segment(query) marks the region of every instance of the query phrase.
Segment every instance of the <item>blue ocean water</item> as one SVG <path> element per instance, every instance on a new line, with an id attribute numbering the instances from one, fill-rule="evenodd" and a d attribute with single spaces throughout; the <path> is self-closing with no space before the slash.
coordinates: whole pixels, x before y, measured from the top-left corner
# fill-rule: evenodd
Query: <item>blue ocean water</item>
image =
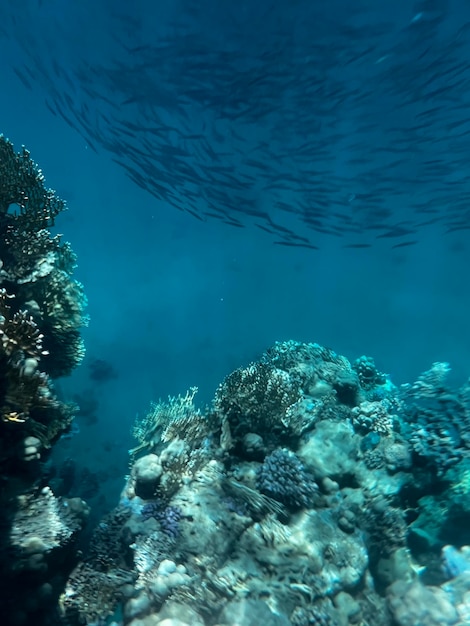
<path id="1" fill-rule="evenodd" d="M 367 354 L 398 384 L 412 381 L 435 362 L 451 363 L 451 380 L 459 385 L 469 376 L 469 348 L 470 187 L 467 169 L 470 153 L 470 6 L 462 0 L 421 0 L 413 2 L 281 1 L 136 1 L 132 3 L 83 0 L 3 0 L 0 9 L 0 130 L 18 149 L 24 144 L 69 208 L 55 226 L 78 254 L 77 278 L 84 284 L 89 302 L 90 325 L 83 331 L 88 355 L 72 377 L 56 382 L 62 394 L 82 404 L 75 435 L 57 444 L 58 461 L 73 457 L 79 465 L 100 474 L 101 511 L 113 506 L 122 486 L 135 417 L 146 412 L 150 402 L 198 386 L 198 403 L 209 403 L 218 384 L 234 369 L 255 360 L 276 341 L 318 342 L 352 359 Z"/>
<path id="2" fill-rule="evenodd" d="M 293 339 L 319 342 L 351 357 L 369 353 L 398 383 L 410 380 L 435 361 L 449 361 L 459 381 L 468 375 L 468 299 L 466 275 L 469 264 L 468 227 L 468 127 L 464 113 L 470 96 L 466 59 L 470 52 L 467 6 L 465 2 L 357 3 L 258 2 L 137 2 L 133 4 L 28 0 L 20 4 L 6 0 L 0 9 L 1 130 L 18 148 L 24 143 L 47 175 L 47 181 L 70 205 L 57 227 L 79 255 L 78 278 L 84 283 L 89 300 L 90 326 L 85 332 L 88 358 L 111 362 L 119 376 L 103 386 L 91 381 L 86 362 L 63 388 L 96 399 L 99 409 L 88 451 L 99 441 L 116 451 L 126 449 L 130 424 L 151 400 L 198 385 L 201 401 L 209 401 L 218 382 L 234 368 L 253 359 L 276 340 Z M 262 211 L 320 249 L 275 245 L 280 238 L 254 225 L 269 226 L 267 220 L 243 214 L 250 210 Z M 148 176 L 175 195 L 159 199 L 128 178 L 125 167 L 139 164 L 139 149 L 148 166 Z M 240 228 L 204 214 L 220 210 L 247 226 Z M 376 238 L 396 225 L 412 231 L 407 236 Z M 301 219 L 308 215 L 334 234 L 316 231 Z M 183 164 L 202 179 L 189 185 Z M 301 217 L 278 208 L 281 202 L 293 207 Z M 366 248 L 346 248 L 357 243 L 372 244 Z M 417 242 L 401 249 L 394 244 Z M 216 166 L 230 173 L 217 175 Z M 170 144 L 176 152 L 161 151 Z"/>

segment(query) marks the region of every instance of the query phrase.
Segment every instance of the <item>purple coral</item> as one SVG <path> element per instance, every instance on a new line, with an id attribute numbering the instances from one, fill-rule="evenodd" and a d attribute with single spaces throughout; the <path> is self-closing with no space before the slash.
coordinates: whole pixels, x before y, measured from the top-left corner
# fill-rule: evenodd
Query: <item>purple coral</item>
<path id="1" fill-rule="evenodd" d="M 179 533 L 179 522 L 181 518 L 181 510 L 177 507 L 171 505 L 164 508 L 159 518 L 157 518 L 160 524 L 162 532 L 171 539 L 176 539 Z"/>
<path id="2" fill-rule="evenodd" d="M 317 485 L 305 469 L 300 459 L 293 453 L 286 449 L 276 449 L 266 457 L 257 474 L 257 486 L 260 492 L 282 503 L 292 510 L 311 506 L 312 499 L 317 490 Z"/>
<path id="3" fill-rule="evenodd" d="M 166 506 L 164 504 L 161 500 L 153 500 L 155 501 L 148 502 L 142 507 L 141 516 L 144 521 L 153 518 L 160 524 L 161 531 L 170 539 L 176 539 L 179 533 L 179 523 L 181 519 L 181 511 L 178 507 L 170 505 Z"/>

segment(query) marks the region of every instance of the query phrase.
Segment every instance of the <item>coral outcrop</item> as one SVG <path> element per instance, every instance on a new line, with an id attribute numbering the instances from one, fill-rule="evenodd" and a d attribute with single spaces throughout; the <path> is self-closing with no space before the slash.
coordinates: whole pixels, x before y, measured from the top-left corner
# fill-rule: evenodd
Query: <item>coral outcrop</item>
<path id="1" fill-rule="evenodd" d="M 194 408 L 194 392 L 152 405 L 149 415 L 137 422 L 134 431 L 140 446 L 132 451 L 132 467 L 118 507 L 95 533 L 93 554 L 71 574 L 63 598 L 64 615 L 75 624 L 113 623 L 128 626 L 248 626 L 255 625 L 394 626 L 446 624 L 464 626 L 470 612 L 470 569 L 468 525 L 459 514 L 466 510 L 462 499 L 467 490 L 470 462 L 468 385 L 453 393 L 445 385 L 446 365 L 436 364 L 414 384 L 398 387 L 365 356 L 353 362 L 321 346 L 290 341 L 276 344 L 257 362 L 233 372 L 220 384 L 211 407 L 203 411 Z M 449 529 L 460 529 L 460 544 L 453 547 Z M 436 498 L 440 500 L 438 519 L 430 513 Z M 430 440 L 441 442 L 436 451 Z"/>
<path id="2" fill-rule="evenodd" d="M 75 256 L 68 243 L 62 242 L 60 235 L 51 233 L 56 218 L 65 208 L 65 203 L 51 190 L 45 187 L 43 174 L 24 148 L 18 154 L 6 137 L 0 136 L 0 517 L 2 531 L 0 542 L 0 580 L 2 589 L 0 607 L 3 618 L 19 625 L 38 620 L 55 606 L 65 574 L 73 564 L 73 546 L 88 514 L 87 506 L 79 499 L 63 500 L 56 498 L 47 483 L 42 463 L 54 442 L 69 429 L 77 406 L 59 399 L 53 385 L 53 379 L 70 373 L 82 359 L 85 350 L 79 330 L 88 322 L 84 311 L 86 300 L 82 285 L 74 279 Z"/>
<path id="3" fill-rule="evenodd" d="M 73 278 L 76 258 L 69 245 L 62 242 L 60 235 L 53 235 L 51 230 L 56 218 L 65 208 L 65 203 L 51 190 L 45 187 L 43 173 L 32 160 L 27 149 L 17 154 L 9 141 L 0 135 L 0 367 L 2 384 L 0 390 L 0 466 L 15 462 L 22 447 L 20 443 L 30 437 L 36 438 L 42 448 L 47 448 L 68 428 L 76 408 L 59 401 L 50 380 L 70 373 L 83 357 L 84 348 L 79 329 L 88 322 L 84 311 L 86 300 L 82 285 Z"/>

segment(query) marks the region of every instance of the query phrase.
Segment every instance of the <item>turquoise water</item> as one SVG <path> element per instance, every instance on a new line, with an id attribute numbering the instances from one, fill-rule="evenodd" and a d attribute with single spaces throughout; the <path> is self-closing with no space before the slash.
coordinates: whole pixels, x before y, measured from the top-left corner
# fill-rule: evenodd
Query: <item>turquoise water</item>
<path id="1" fill-rule="evenodd" d="M 0 6 L 0 130 L 17 148 L 25 144 L 68 207 L 55 226 L 79 256 L 76 276 L 87 292 L 90 325 L 82 331 L 88 355 L 71 377 L 55 382 L 62 396 L 81 405 L 73 436 L 59 440 L 51 458 L 57 469 L 72 460 L 87 486 L 75 492 L 90 501 L 95 522 L 117 505 L 128 468 L 133 424 L 160 398 L 174 397 L 197 385 L 200 409 L 211 402 L 218 385 L 234 370 L 257 360 L 277 341 L 319 342 L 352 361 L 369 354 L 395 384 L 412 383 L 435 362 L 451 364 L 448 383 L 453 390 L 462 387 L 469 376 L 468 286 L 470 210 L 468 185 L 470 12 L 463 0 L 381 3 L 315 2 L 153 2 L 27 1 L 20 4 L 7 0 Z M 457 547 L 469 542 L 465 535 Z"/>

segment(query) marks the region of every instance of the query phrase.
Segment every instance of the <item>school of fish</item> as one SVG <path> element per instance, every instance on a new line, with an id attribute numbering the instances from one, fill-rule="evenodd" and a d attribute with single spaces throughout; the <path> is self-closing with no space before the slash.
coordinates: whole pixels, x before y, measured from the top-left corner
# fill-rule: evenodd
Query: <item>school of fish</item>
<path id="1" fill-rule="evenodd" d="M 371 2 L 337 4 L 299 2 L 242 4 L 188 0 L 178 3 L 182 10 L 169 17 L 110 4 L 97 21 L 95 37 L 102 36 L 102 47 L 74 41 L 58 14 L 38 28 L 46 3 L 28 0 L 29 17 L 21 18 L 12 0 L 6 0 L 0 12 L 0 45 L 14 44 L 20 50 L 11 71 L 27 90 L 40 91 L 48 110 L 82 135 L 90 149 L 109 155 L 135 184 L 149 193 L 149 200 L 190 213 L 199 220 L 215 219 L 237 228 L 254 227 L 266 232 L 277 245 L 317 249 L 327 236 L 337 237 L 343 247 L 360 249 L 385 244 L 397 249 L 416 245 L 427 228 L 450 234 L 470 230 L 470 115 L 470 18 L 455 13 L 463 1 L 419 0 L 394 19 L 385 17 Z"/>

